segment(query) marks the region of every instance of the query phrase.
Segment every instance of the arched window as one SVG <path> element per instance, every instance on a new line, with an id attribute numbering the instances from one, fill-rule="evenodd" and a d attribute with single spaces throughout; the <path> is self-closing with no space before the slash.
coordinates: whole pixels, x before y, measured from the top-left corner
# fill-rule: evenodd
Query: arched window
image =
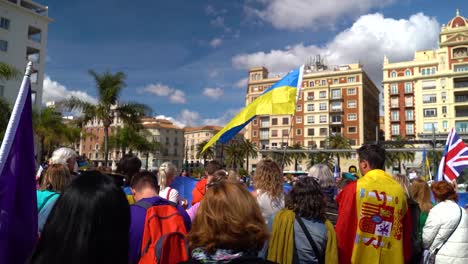
<path id="1" fill-rule="evenodd" d="M 411 75 L 411 71 L 410 70 L 406 70 L 405 72 L 405 76 L 410 76 Z"/>
<path id="2" fill-rule="evenodd" d="M 394 71 L 391 72 L 391 77 L 397 77 L 397 73 Z"/>
<path id="3" fill-rule="evenodd" d="M 458 47 L 460 48 L 455 48 L 453 51 L 453 58 L 458 58 L 467 57 L 468 55 L 468 48 L 466 47 Z"/>
<path id="4" fill-rule="evenodd" d="M 426 70 L 424 69 L 422 69 L 422 75 L 425 75 L 426 74 Z"/>

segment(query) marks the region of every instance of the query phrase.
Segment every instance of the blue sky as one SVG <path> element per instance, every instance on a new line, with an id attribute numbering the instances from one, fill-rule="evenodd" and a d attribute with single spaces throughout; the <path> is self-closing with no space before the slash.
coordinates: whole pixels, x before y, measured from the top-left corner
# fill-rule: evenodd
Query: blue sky
<path id="1" fill-rule="evenodd" d="M 379 88 L 383 55 L 387 55 L 391 61 L 411 59 L 415 49 L 436 48 L 439 28 L 455 15 L 456 8 L 460 8 L 462 15 L 468 16 L 468 3 L 464 1 L 386 0 L 256 0 L 234 1 L 200 1 L 196 0 L 146 1 L 103 0 L 97 1 L 54 1 L 36 0 L 49 7 L 49 16 L 54 20 L 49 26 L 46 71 L 44 94 L 45 100 L 57 100 L 73 95 L 92 101 L 96 95 L 93 81 L 87 72 L 90 68 L 100 72 L 105 70 L 126 72 L 127 76 L 127 86 L 122 95 L 123 101 L 137 101 L 149 105 L 153 110 L 154 115 L 162 115 L 184 125 L 225 124 L 244 104 L 247 71 L 249 67 L 265 65 L 273 73 L 283 73 L 303 63 L 310 57 L 321 53 L 330 64 L 339 64 L 361 62 Z"/>

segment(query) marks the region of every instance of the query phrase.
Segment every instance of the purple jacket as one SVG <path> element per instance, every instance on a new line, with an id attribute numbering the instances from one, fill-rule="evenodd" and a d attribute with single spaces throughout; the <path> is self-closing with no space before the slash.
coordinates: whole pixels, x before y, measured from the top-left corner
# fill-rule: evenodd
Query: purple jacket
<path id="1" fill-rule="evenodd" d="M 146 209 L 134 204 L 130 206 L 131 215 L 131 219 L 129 235 L 129 260 L 131 264 L 135 264 L 138 263 L 140 256 L 141 246 L 144 229 L 145 220 L 146 216 Z M 154 196 L 156 197 L 144 198 L 141 200 L 152 204 L 169 203 L 167 200 L 158 196 Z M 186 212 L 181 206 L 177 205 L 177 209 L 183 217 L 188 232 L 191 225 L 190 219 Z"/>

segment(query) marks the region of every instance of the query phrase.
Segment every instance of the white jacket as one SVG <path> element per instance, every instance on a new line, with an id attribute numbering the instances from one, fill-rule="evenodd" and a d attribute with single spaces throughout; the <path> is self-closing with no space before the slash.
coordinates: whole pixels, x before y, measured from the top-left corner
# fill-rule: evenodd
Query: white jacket
<path id="1" fill-rule="evenodd" d="M 465 210 L 460 208 L 456 203 L 450 200 L 447 200 L 438 204 L 431 209 L 423 229 L 423 246 L 431 251 L 444 242 L 450 234 L 452 230 L 456 227 L 460 216 L 460 211 L 462 214 L 461 222 L 445 244 L 439 251 L 436 257 L 435 263 L 457 263 L 464 264 L 468 263 L 468 217 Z"/>

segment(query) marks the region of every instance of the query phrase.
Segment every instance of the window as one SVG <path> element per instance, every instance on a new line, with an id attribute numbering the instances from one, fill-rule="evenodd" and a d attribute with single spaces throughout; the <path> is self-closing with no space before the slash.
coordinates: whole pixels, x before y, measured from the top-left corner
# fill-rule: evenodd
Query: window
<path id="1" fill-rule="evenodd" d="M 271 146 L 274 150 L 275 149 L 277 148 L 277 143 L 272 143 Z"/>
<path id="2" fill-rule="evenodd" d="M 405 85 L 405 93 L 412 93 L 412 83 L 408 82 L 406 82 Z"/>
<path id="3" fill-rule="evenodd" d="M 434 67 L 432 68 L 431 69 L 431 74 L 435 74 L 436 72 L 436 68 Z"/>
<path id="4" fill-rule="evenodd" d="M 320 141 L 319 145 L 321 149 L 322 148 L 325 148 L 327 144 L 326 145 L 326 141 L 322 140 L 324 141 Z"/>
<path id="5" fill-rule="evenodd" d="M 454 67 L 454 71 L 457 72 L 464 72 L 468 71 L 468 64 L 463 64 L 465 65 L 455 65 Z"/>
<path id="6" fill-rule="evenodd" d="M 348 121 L 352 121 L 357 120 L 357 116 L 356 113 L 349 113 L 347 117 Z"/>
<path id="7" fill-rule="evenodd" d="M 308 124 L 312 124 L 315 123 L 315 119 L 314 116 L 308 116 L 307 118 L 307 122 Z"/>
<path id="8" fill-rule="evenodd" d="M 426 75 L 426 70 L 425 69 L 421 69 L 423 70 L 421 71 L 422 75 Z"/>
<path id="9" fill-rule="evenodd" d="M 337 101 L 331 103 L 331 110 L 334 111 L 341 111 L 341 102 L 335 102 Z"/>
<path id="10" fill-rule="evenodd" d="M 307 111 L 314 111 L 314 104 L 308 104 L 307 107 Z"/>
<path id="11" fill-rule="evenodd" d="M 397 77 L 397 74 L 394 70 L 393 72 L 392 70 L 391 75 L 392 78 Z"/>
<path id="12" fill-rule="evenodd" d="M 435 89 L 436 87 L 436 80 L 426 80 L 422 81 L 422 88 L 425 90 L 431 89 Z"/>
<path id="13" fill-rule="evenodd" d="M 391 83 L 391 88 L 390 93 L 393 94 L 398 94 L 398 91 L 397 84 L 393 83 L 392 85 Z"/>
<path id="14" fill-rule="evenodd" d="M 296 123 L 298 124 L 302 123 L 302 118 L 303 117 L 299 116 L 297 117 L 296 118 Z"/>
<path id="15" fill-rule="evenodd" d="M 327 136 L 328 134 L 328 129 L 326 128 L 320 128 L 319 132 L 320 136 Z"/>
<path id="16" fill-rule="evenodd" d="M 310 87 L 314 87 L 314 83 L 315 85 L 314 81 L 310 81 L 309 84 Z"/>
<path id="17" fill-rule="evenodd" d="M 278 135 L 278 131 L 276 130 L 271 130 L 271 136 L 273 137 L 277 137 Z"/>
<path id="18" fill-rule="evenodd" d="M 321 80 L 321 85 L 324 86 L 326 85 L 326 80 Z"/>
<path id="19" fill-rule="evenodd" d="M 442 125 L 443 129 L 447 129 L 448 127 L 448 121 L 444 120 L 442 123 Z"/>
<path id="20" fill-rule="evenodd" d="M 307 96 L 307 100 L 313 100 L 314 98 L 314 92 L 308 92 Z"/>
<path id="21" fill-rule="evenodd" d="M 408 120 L 414 120 L 414 114 L 413 110 L 405 110 L 405 119 Z"/>
<path id="22" fill-rule="evenodd" d="M 314 136 L 314 128 L 308 128 L 308 136 Z"/>
<path id="23" fill-rule="evenodd" d="M 392 121 L 399 121 L 399 111 L 392 111 L 391 118 Z"/>
<path id="24" fill-rule="evenodd" d="M 320 123 L 326 123 L 327 121 L 327 115 L 320 115 Z"/>
<path id="25" fill-rule="evenodd" d="M 300 129 L 296 129 L 296 135 L 300 136 L 301 134 L 302 136 L 302 130 Z"/>
<path id="26" fill-rule="evenodd" d="M 316 148 L 316 142 L 314 141 L 308 141 L 308 147 L 314 148 L 315 146 Z"/>
<path id="27" fill-rule="evenodd" d="M 414 135 L 414 124 L 412 123 L 408 123 L 410 124 L 406 124 L 406 134 L 409 135 Z"/>
<path id="28" fill-rule="evenodd" d="M 333 82 L 333 84 L 338 84 L 338 79 L 334 79 Z"/>
<path id="29" fill-rule="evenodd" d="M 258 124 L 258 120 L 256 119 L 254 119 L 253 122 L 254 125 L 257 125 Z"/>
<path id="30" fill-rule="evenodd" d="M 423 103 L 435 103 L 437 102 L 437 98 L 436 94 L 426 94 L 424 95 L 423 96 Z"/>
<path id="31" fill-rule="evenodd" d="M 289 133 L 288 129 L 283 129 L 282 132 L 282 136 L 285 137 L 289 135 Z"/>
<path id="32" fill-rule="evenodd" d="M 352 127 L 348 127 L 348 133 L 357 133 L 357 127 L 351 126 Z"/>
<path id="33" fill-rule="evenodd" d="M 0 51 L 2 51 L 6 52 L 8 49 L 8 42 L 4 40 L 0 40 Z"/>
<path id="34" fill-rule="evenodd" d="M 442 114 L 447 114 L 447 106 L 442 106 Z"/>
<path id="35" fill-rule="evenodd" d="M 435 108 L 425 108 L 424 110 L 423 108 L 423 113 L 424 117 L 436 117 L 437 115 L 437 109 Z"/>
<path id="36" fill-rule="evenodd" d="M 320 91 L 319 94 L 319 98 L 326 98 L 326 91 Z"/>
<path id="37" fill-rule="evenodd" d="M 95 155 L 95 159 L 98 159 L 99 157 L 99 155 L 96 151 Z"/>
<path id="38" fill-rule="evenodd" d="M 289 123 L 289 118 L 285 117 L 287 118 L 283 118 L 282 120 L 282 124 L 284 125 L 288 125 Z"/>
<path id="39" fill-rule="evenodd" d="M 432 129 L 437 130 L 437 123 L 429 122 L 423 124 L 423 128 L 425 132 L 429 132 L 433 131 L 434 130 Z"/>
<path id="40" fill-rule="evenodd" d="M 405 106 L 409 107 L 413 106 L 413 97 L 411 96 L 405 96 Z"/>
<path id="41" fill-rule="evenodd" d="M 276 118 L 272 118 L 272 125 L 277 125 L 278 123 L 278 119 Z"/>
<path id="42" fill-rule="evenodd" d="M 342 122 L 342 118 L 341 115 L 331 115 L 331 122 L 334 123 L 340 123 Z"/>
<path id="43" fill-rule="evenodd" d="M 253 131 L 253 137 L 257 137 L 257 131 Z"/>
<path id="44" fill-rule="evenodd" d="M 302 105 L 298 104 L 296 108 L 296 111 L 302 111 Z"/>
<path id="45" fill-rule="evenodd" d="M 10 26 L 10 20 L 6 18 L 2 17 L 0 19 L 0 28 L 2 28 L 6 30 L 9 30 Z"/>
<path id="46" fill-rule="evenodd" d="M 446 79 L 444 78 L 442 78 L 440 82 L 443 89 L 444 88 L 445 88 L 446 83 Z"/>
<path id="47" fill-rule="evenodd" d="M 332 97 L 333 99 L 337 99 L 341 98 L 341 89 L 333 89 L 332 91 L 331 89 Z"/>
<path id="48" fill-rule="evenodd" d="M 441 98 L 442 100 L 446 100 L 446 92 L 444 91 L 445 92 L 441 92 Z"/>
<path id="49" fill-rule="evenodd" d="M 327 110 L 327 103 L 320 103 L 319 108 L 321 111 L 326 110 Z"/>
<path id="50" fill-rule="evenodd" d="M 400 132 L 400 128 L 398 124 L 393 124 L 392 127 L 392 135 L 397 135 L 401 134 L 398 132 Z"/>
<path id="51" fill-rule="evenodd" d="M 460 58 L 467 57 L 468 55 L 468 48 L 466 47 L 461 47 L 453 49 L 453 58 Z"/>
<path id="52" fill-rule="evenodd" d="M 356 100 L 348 100 L 347 103 L 347 107 L 350 108 L 356 108 Z"/>
<path id="53" fill-rule="evenodd" d="M 356 93 L 356 89 L 354 88 L 348 88 L 347 90 L 347 94 L 350 95 L 355 95 Z"/>
<path id="54" fill-rule="evenodd" d="M 258 86 L 253 86 L 252 89 L 253 92 L 257 92 L 258 90 Z"/>
<path id="55" fill-rule="evenodd" d="M 355 77 L 348 77 L 347 81 L 348 83 L 355 82 Z"/>
<path id="56" fill-rule="evenodd" d="M 406 70 L 405 72 L 405 76 L 411 76 L 411 71 L 410 70 Z"/>

